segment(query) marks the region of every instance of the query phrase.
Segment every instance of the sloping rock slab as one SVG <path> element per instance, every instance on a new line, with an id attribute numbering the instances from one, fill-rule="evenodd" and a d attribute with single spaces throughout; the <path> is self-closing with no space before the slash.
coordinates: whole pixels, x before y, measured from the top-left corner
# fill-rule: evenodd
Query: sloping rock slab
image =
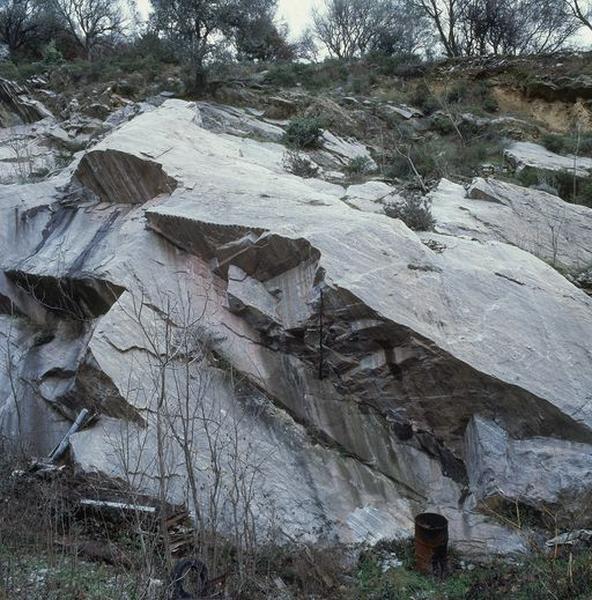
<path id="1" fill-rule="evenodd" d="M 41 103 L 31 98 L 27 95 L 26 90 L 13 81 L 0 78 L 0 99 L 4 104 L 8 110 L 14 113 L 25 123 L 32 123 L 41 119 L 52 116 L 51 112 Z"/>
<path id="2" fill-rule="evenodd" d="M 551 517 L 561 527 L 588 527 L 592 522 L 592 514 L 581 508 L 592 505 L 592 445 L 568 442 L 560 439 L 537 437 L 519 440 L 512 439 L 497 423 L 475 416 L 466 431 L 467 455 L 467 464 L 471 488 L 478 502 L 486 504 L 493 509 L 502 510 L 517 503 L 528 506 L 539 512 L 542 519 Z M 537 468 L 529 469 L 524 466 L 537 464 Z"/>
<path id="3" fill-rule="evenodd" d="M 161 166 L 156 162 L 116 151 L 93 150 L 83 156 L 77 168 L 75 175 L 78 181 L 97 195 L 102 201 L 111 203 L 134 204 L 143 203 L 161 194 L 170 194 L 177 185 L 174 179 L 166 175 Z"/>
<path id="4" fill-rule="evenodd" d="M 584 157 L 577 157 L 569 155 L 565 156 L 554 153 L 537 144 L 530 142 L 516 142 L 503 152 L 506 159 L 514 168 L 518 172 L 528 169 L 533 169 L 538 171 L 554 173 L 555 172 L 565 172 L 574 174 L 579 178 L 589 178 L 592 174 L 592 158 Z"/>
<path id="5" fill-rule="evenodd" d="M 548 193 L 491 179 L 476 178 L 467 191 L 464 187 L 443 179 L 435 191 L 430 194 L 433 215 L 436 221 L 435 230 L 439 233 L 455 236 L 463 236 L 481 241 L 499 241 L 512 244 L 563 270 L 576 274 L 592 264 L 592 209 L 568 203 Z"/>

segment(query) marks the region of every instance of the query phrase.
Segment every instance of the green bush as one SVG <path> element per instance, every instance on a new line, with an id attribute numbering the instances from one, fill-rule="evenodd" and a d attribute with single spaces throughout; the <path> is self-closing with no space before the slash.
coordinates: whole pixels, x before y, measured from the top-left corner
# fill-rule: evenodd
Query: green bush
<path id="1" fill-rule="evenodd" d="M 568 141 L 565 138 L 565 136 L 557 134 L 551 133 L 547 133 L 542 136 L 540 141 L 543 146 L 548 150 L 555 153 L 560 154 L 566 152 L 566 149 L 569 145 Z"/>
<path id="2" fill-rule="evenodd" d="M 431 92 L 426 84 L 422 82 L 414 88 L 408 99 L 409 104 L 416 108 L 420 109 L 425 115 L 431 115 L 442 107 L 441 106 L 436 97 Z"/>
<path id="3" fill-rule="evenodd" d="M 428 65 L 419 55 L 411 54 L 404 54 L 389 56 L 379 52 L 372 52 L 366 59 L 369 64 L 377 67 L 381 75 L 407 78 L 420 77 L 426 73 Z"/>
<path id="4" fill-rule="evenodd" d="M 444 177 L 464 180 L 480 174 L 482 163 L 487 162 L 501 162 L 502 154 L 502 142 L 495 134 L 471 138 L 465 136 L 464 143 L 455 132 L 445 137 L 432 137 L 402 148 L 403 155 L 395 153 L 388 160 L 385 172 L 386 177 L 412 180 L 416 178 L 409 159 L 426 182 Z"/>
<path id="5" fill-rule="evenodd" d="M 291 147 L 300 149 L 318 147 L 323 131 L 320 119 L 316 118 L 298 117 L 291 120 L 287 127 L 284 137 L 285 144 Z"/>
<path id="6" fill-rule="evenodd" d="M 363 175 L 369 172 L 372 162 L 367 156 L 357 156 L 350 160 L 348 164 L 346 165 L 345 170 L 350 176 L 356 176 Z"/>
<path id="7" fill-rule="evenodd" d="M 282 87 L 295 87 L 299 81 L 299 70 L 295 64 L 289 63 L 285 64 L 274 65 L 266 75 L 266 81 L 272 84 Z"/>
<path id="8" fill-rule="evenodd" d="M 431 202 L 428 198 L 415 195 L 408 196 L 403 202 L 385 207 L 384 211 L 387 216 L 401 220 L 411 229 L 415 231 L 428 231 L 432 229 L 435 223 L 431 210 Z"/>
<path id="9" fill-rule="evenodd" d="M 43 57 L 43 62 L 48 65 L 52 65 L 61 64 L 64 60 L 62 53 L 56 46 L 55 40 L 51 40 L 43 49 L 42 53 Z"/>
<path id="10" fill-rule="evenodd" d="M 349 75 L 347 64 L 338 60 L 329 59 L 320 64 L 290 63 L 283 63 L 272 65 L 266 75 L 266 81 L 271 84 L 281 87 L 293 87 L 300 85 L 309 90 L 315 91 L 345 84 L 347 82 Z"/>
<path id="11" fill-rule="evenodd" d="M 463 80 L 454 83 L 451 89 L 446 93 L 446 99 L 449 103 L 458 104 L 466 102 L 470 96 L 470 87 L 467 81 Z"/>
<path id="12" fill-rule="evenodd" d="M 7 79 L 14 80 L 20 80 L 20 73 L 18 67 L 11 61 L 7 61 L 5 62 L 0 62 L 0 77 Z"/>
<path id="13" fill-rule="evenodd" d="M 578 133 L 574 132 L 569 134 L 546 133 L 541 137 L 540 142 L 547 150 L 559 154 L 567 154 L 592 155 L 592 135 L 588 134 L 580 134 L 578 138 Z"/>
<path id="14" fill-rule="evenodd" d="M 432 129 L 436 131 L 443 136 L 453 134 L 456 130 L 453 122 L 451 116 L 443 112 L 441 112 L 433 115 L 431 119 L 431 125 Z"/>
<path id="15" fill-rule="evenodd" d="M 355 95 L 367 95 L 370 93 L 372 85 L 373 85 L 371 76 L 365 75 L 367 76 L 357 76 L 352 79 L 350 88 Z"/>
<path id="16" fill-rule="evenodd" d="M 546 191 L 547 188 L 554 190 L 558 196 L 567 202 L 583 205 L 592 208 L 592 178 L 574 178 L 573 172 L 565 171 L 560 171 L 551 173 L 545 172 L 539 172 L 534 169 L 525 168 L 517 174 L 518 181 L 522 186 L 537 189 L 542 189 Z"/>
<path id="17" fill-rule="evenodd" d="M 499 110 L 499 106 L 497 101 L 492 95 L 488 95 L 483 99 L 482 103 L 482 107 L 484 111 L 490 113 L 494 113 Z"/>

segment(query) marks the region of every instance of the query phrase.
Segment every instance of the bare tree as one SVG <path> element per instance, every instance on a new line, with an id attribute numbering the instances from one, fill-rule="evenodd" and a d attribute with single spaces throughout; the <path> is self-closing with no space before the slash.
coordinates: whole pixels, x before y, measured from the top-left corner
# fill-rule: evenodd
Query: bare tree
<path id="1" fill-rule="evenodd" d="M 415 4 L 409 3 L 405 0 L 392 0 L 383 7 L 384 16 L 371 43 L 371 50 L 390 56 L 400 55 L 411 55 L 416 54 L 423 50 L 428 55 L 434 40 L 430 27 L 430 21 L 424 11 L 420 10 Z"/>
<path id="2" fill-rule="evenodd" d="M 566 16 L 570 18 L 574 18 L 580 25 L 592 30 L 592 2 L 589 0 L 561 0 L 562 6 Z"/>
<path id="3" fill-rule="evenodd" d="M 430 19 L 447 56 L 451 57 L 496 54 L 519 54 L 553 52 L 561 49 L 580 26 L 574 18 L 566 18 L 563 3 L 570 0 L 547 0 L 543 2 L 536 0 L 410 0 L 415 7 L 421 10 Z"/>
<path id="4" fill-rule="evenodd" d="M 154 305 L 144 294 L 130 295 L 119 305 L 141 338 L 144 351 L 138 350 L 139 361 L 132 366 L 126 395 L 131 401 L 145 406 L 146 428 L 125 427 L 110 441 L 121 471 L 127 477 L 130 488 L 150 487 L 156 482 L 156 491 L 162 508 L 166 505 L 174 485 L 178 496 L 180 484 L 184 498 L 195 519 L 194 546 L 212 569 L 226 568 L 223 547 L 230 540 L 236 553 L 234 559 L 242 577 L 249 574 L 256 541 L 255 515 L 260 512 L 256 506 L 256 492 L 261 486 L 267 454 L 257 451 L 255 437 L 249 434 L 249 428 L 258 416 L 251 409 L 246 411 L 223 400 L 225 392 L 240 398 L 240 388 L 248 384 L 223 361 L 212 354 L 204 325 L 205 303 L 198 307 L 191 297 L 160 295 Z M 165 522 L 160 526 L 167 546 Z M 146 570 L 152 569 L 152 560 L 146 560 Z M 141 543 L 150 546 L 150 539 Z"/>
<path id="5" fill-rule="evenodd" d="M 27 44 L 37 33 L 41 25 L 42 4 L 37 0 L 3 0 L 0 3 L 0 40 L 8 46 L 11 52 L 18 50 Z"/>
<path id="6" fill-rule="evenodd" d="M 311 28 L 307 28 L 301 35 L 297 43 L 297 53 L 299 57 L 312 62 L 318 62 L 319 58 L 319 50 L 315 38 L 314 32 Z"/>
<path id="7" fill-rule="evenodd" d="M 92 59 L 96 52 L 97 48 L 123 33 L 125 22 L 121 6 L 117 0 L 51 0 L 53 9 L 58 17 L 62 22 L 65 29 L 72 37 L 88 59 Z"/>
<path id="8" fill-rule="evenodd" d="M 579 27 L 574 19 L 565 18 L 561 0 L 549 0 L 541 4 L 538 0 L 471 0 L 466 7 L 461 23 L 464 55 L 507 54 L 513 55 L 520 54 L 551 52 L 559 50 Z"/>
<path id="9" fill-rule="evenodd" d="M 367 51 L 373 40 L 383 28 L 385 22 L 390 16 L 390 3 L 378 0 L 327 0 L 324 11 L 322 12 L 315 11 L 313 17 L 315 30 L 319 38 L 331 55 L 341 59 L 350 59 Z"/>
<path id="10" fill-rule="evenodd" d="M 439 39 L 448 57 L 454 57 L 463 55 L 462 49 L 461 32 L 460 26 L 470 0 L 410 0 L 411 5 L 424 12 L 426 16 L 430 19 L 437 33 Z"/>

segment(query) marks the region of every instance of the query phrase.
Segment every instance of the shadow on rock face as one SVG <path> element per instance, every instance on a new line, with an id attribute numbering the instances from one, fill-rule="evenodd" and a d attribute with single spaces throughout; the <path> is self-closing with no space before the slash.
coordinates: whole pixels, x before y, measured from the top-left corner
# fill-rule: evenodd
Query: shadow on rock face
<path id="1" fill-rule="evenodd" d="M 28 274 L 21 271 L 8 271 L 5 276 L 31 296 L 48 310 L 63 316 L 78 320 L 88 320 L 96 318 L 105 314 L 117 300 L 125 289 L 108 281 L 95 278 L 79 278 L 67 277 L 59 278 L 48 276 Z"/>
<path id="2" fill-rule="evenodd" d="M 92 191 L 104 202 L 130 204 L 140 204 L 163 194 L 171 194 L 177 186 L 177 182 L 166 174 L 160 163 L 139 158 L 131 154 L 114 150 L 96 150 L 88 153 L 81 159 L 74 176 L 81 184 Z"/>

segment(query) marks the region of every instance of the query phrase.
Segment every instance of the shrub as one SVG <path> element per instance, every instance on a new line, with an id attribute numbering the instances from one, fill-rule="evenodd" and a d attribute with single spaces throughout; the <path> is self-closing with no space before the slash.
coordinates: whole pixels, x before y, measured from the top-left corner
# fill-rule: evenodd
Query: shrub
<path id="1" fill-rule="evenodd" d="M 534 169 L 524 169 L 518 173 L 517 178 L 522 186 L 545 191 L 552 189 L 554 193 L 567 202 L 592 207 L 592 179 L 574 178 L 573 172 L 567 171 L 559 171 L 551 173 L 539 172 Z"/>
<path id="2" fill-rule="evenodd" d="M 357 76 L 352 79 L 350 88 L 355 95 L 360 95 L 367 94 L 370 92 L 372 84 L 371 78 L 368 76 Z"/>
<path id="3" fill-rule="evenodd" d="M 56 46 L 55 40 L 51 40 L 43 49 L 42 53 L 43 57 L 43 62 L 48 65 L 53 65 L 62 63 L 64 60 L 62 53 Z"/>
<path id="4" fill-rule="evenodd" d="M 490 113 L 494 113 L 498 111 L 499 107 L 497 100 L 490 94 L 483 99 L 482 103 L 482 107 L 484 111 Z"/>
<path id="5" fill-rule="evenodd" d="M 442 135 L 450 135 L 456 131 L 453 121 L 452 122 L 453 117 L 447 114 L 441 112 L 433 115 L 431 119 L 431 125 L 433 129 L 437 132 Z"/>
<path id="6" fill-rule="evenodd" d="M 431 210 L 431 202 L 428 198 L 416 195 L 410 195 L 404 199 L 402 203 L 393 204 L 384 208 L 384 212 L 389 217 L 402 220 L 409 228 L 415 231 L 428 231 L 432 229 L 435 223 Z"/>
<path id="7" fill-rule="evenodd" d="M 289 146 L 295 148 L 310 148 L 317 147 L 323 132 L 320 119 L 313 117 L 299 117 L 291 120 L 287 127 L 284 138 L 285 143 Z"/>
<path id="8" fill-rule="evenodd" d="M 304 178 L 316 178 L 319 174 L 319 167 L 310 159 L 301 153 L 293 151 L 287 151 L 283 157 L 282 164 L 287 171 L 297 176 Z"/>
<path id="9" fill-rule="evenodd" d="M 351 159 L 347 166 L 346 164 L 345 171 L 350 175 L 363 175 L 370 171 L 371 165 L 371 160 L 366 156 L 359 155 Z"/>
<path id="10" fill-rule="evenodd" d="M 272 84 L 282 87 L 293 87 L 297 85 L 299 79 L 297 66 L 293 64 L 279 64 L 270 69 L 266 76 L 266 81 Z"/>
<path id="11" fill-rule="evenodd" d="M 588 155 L 592 154 L 592 136 L 588 134 L 584 134 L 579 136 L 575 133 L 567 134 L 546 133 L 542 137 L 540 141 L 543 146 L 550 151 L 559 154 L 569 154 Z"/>
<path id="12" fill-rule="evenodd" d="M 379 72 L 383 75 L 408 78 L 421 77 L 426 73 L 428 66 L 421 56 L 414 54 L 400 54 L 388 56 L 380 52 L 372 52 L 367 56 L 367 60 L 370 65 L 378 67 Z"/>
<path id="13" fill-rule="evenodd" d="M 431 92 L 426 84 L 422 82 L 418 85 L 415 88 L 408 100 L 409 104 L 421 110 L 427 115 L 433 114 L 433 113 L 441 108 L 440 104 L 435 96 Z"/>
<path id="14" fill-rule="evenodd" d="M 346 83 L 349 76 L 347 65 L 341 61 L 334 59 L 328 59 L 321 64 L 289 63 L 278 64 L 271 66 L 264 79 L 271 84 L 281 87 L 293 87 L 300 85 L 309 90 L 320 90 L 337 85 Z"/>
<path id="15" fill-rule="evenodd" d="M 468 99 L 470 92 L 469 86 L 467 82 L 463 80 L 456 82 L 448 92 L 446 98 L 449 103 L 456 103 L 456 104 L 464 102 Z"/>
<path id="16" fill-rule="evenodd" d="M 548 150 L 555 153 L 560 154 L 566 151 L 568 144 L 564 136 L 558 134 L 548 133 L 542 136 L 541 141 L 542 145 Z"/>

